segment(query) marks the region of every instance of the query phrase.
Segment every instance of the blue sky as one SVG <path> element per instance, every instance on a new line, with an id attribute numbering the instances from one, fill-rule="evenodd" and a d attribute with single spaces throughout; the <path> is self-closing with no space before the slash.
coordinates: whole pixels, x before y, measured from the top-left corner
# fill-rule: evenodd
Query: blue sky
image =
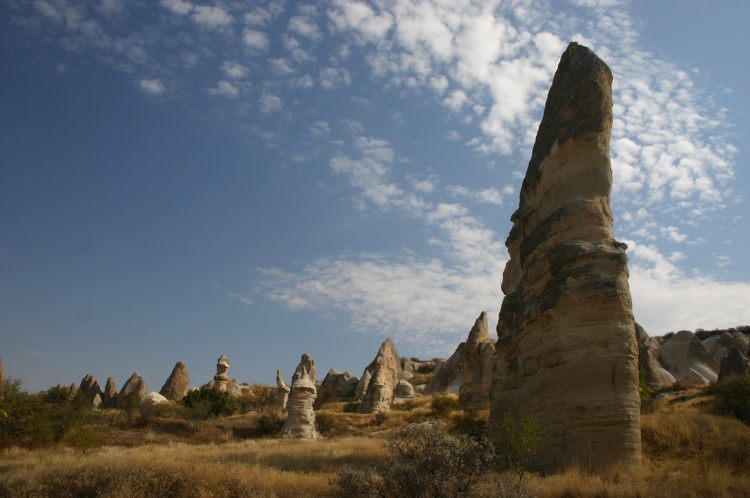
<path id="1" fill-rule="evenodd" d="M 635 318 L 650 334 L 750 324 L 750 277 L 747 202 L 750 107 L 746 88 L 749 4 L 741 2 L 571 0 L 557 1 L 314 2 L 1 0 L 0 9 L 0 350 L 6 371 L 32 390 L 76 382 L 90 372 L 103 384 L 111 374 L 120 388 L 134 370 L 144 376 L 151 390 L 159 390 L 177 360 L 185 361 L 195 387 L 211 379 L 219 355 L 228 355 L 231 376 L 241 382 L 273 383 L 277 367 L 289 378 L 301 354 L 310 353 L 322 375 L 331 367 L 360 374 L 388 335 L 402 356 L 449 356 L 481 312 L 487 311 L 494 329 L 501 300 L 500 279 L 507 256 L 504 245 L 552 75 L 567 44 L 574 40 L 593 49 L 614 72 L 613 193 L 616 238 L 628 243 Z"/>

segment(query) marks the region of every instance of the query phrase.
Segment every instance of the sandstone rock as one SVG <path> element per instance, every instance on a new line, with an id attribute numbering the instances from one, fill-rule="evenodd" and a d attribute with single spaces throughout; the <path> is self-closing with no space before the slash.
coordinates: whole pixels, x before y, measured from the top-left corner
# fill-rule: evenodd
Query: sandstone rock
<path id="1" fill-rule="evenodd" d="M 720 366 L 714 357 L 691 331 L 680 331 L 667 339 L 661 346 L 658 353 L 660 362 L 674 377 L 677 381 L 687 385 L 706 385 L 717 380 Z"/>
<path id="2" fill-rule="evenodd" d="M 304 439 L 316 439 L 318 435 L 315 425 L 315 412 L 313 407 L 317 394 L 315 384 L 309 376 L 305 367 L 301 366 L 295 373 L 295 379 L 292 386 L 287 407 L 288 413 L 288 417 L 282 428 L 281 432 L 284 437 Z"/>
<path id="3" fill-rule="evenodd" d="M 425 387 L 424 393 L 447 392 L 459 394 L 461 405 L 475 408 L 486 407 L 489 402 L 489 397 L 495 360 L 495 343 L 489 336 L 487 314 L 482 312 L 471 329 L 467 340 L 459 345 L 451 357 L 436 370 L 432 378 Z"/>
<path id="4" fill-rule="evenodd" d="M 738 331 L 730 332 L 727 331 L 719 335 L 707 338 L 701 342 L 712 354 L 720 365 L 724 358 L 732 348 L 737 348 L 742 353 L 746 355 L 750 349 L 750 338 L 744 334 Z"/>
<path id="5" fill-rule="evenodd" d="M 740 349 L 736 347 L 732 347 L 722 360 L 719 373 L 718 380 L 723 380 L 735 376 L 750 376 L 750 363 L 747 356 L 744 355 Z"/>
<path id="6" fill-rule="evenodd" d="M 102 392 L 98 383 L 95 378 L 91 374 L 87 374 L 81 381 L 78 391 L 80 393 L 87 399 L 91 402 L 94 403 L 97 394 L 101 403 Z"/>
<path id="7" fill-rule="evenodd" d="M 138 397 L 138 399 L 142 399 L 147 394 L 147 385 L 144 379 L 136 372 L 134 372 L 124 385 L 119 394 L 119 398 L 125 398 L 133 395 Z"/>
<path id="8" fill-rule="evenodd" d="M 366 368 L 362 376 L 361 376 L 355 389 L 355 395 L 354 400 L 361 402 L 366 392 L 372 377 L 371 373 Z"/>
<path id="9" fill-rule="evenodd" d="M 230 365 L 226 356 L 222 354 L 218 359 L 216 368 L 217 372 L 213 380 L 213 389 L 220 392 L 227 392 L 230 379 L 227 373 Z"/>
<path id="10" fill-rule="evenodd" d="M 277 382 L 277 405 L 280 409 L 285 410 L 287 405 L 290 389 L 284 382 L 283 377 L 281 371 L 277 368 L 276 384 Z"/>
<path id="11" fill-rule="evenodd" d="M 104 391 L 102 396 L 102 400 L 105 406 L 107 406 L 113 403 L 113 401 L 118 394 L 115 383 L 114 378 L 110 376 L 106 382 Z"/>
<path id="12" fill-rule="evenodd" d="M 657 354 L 649 345 L 649 337 L 645 330 L 637 323 L 635 325 L 635 331 L 638 348 L 639 370 L 645 371 L 645 379 L 648 386 L 652 391 L 658 392 L 664 387 L 674 384 L 675 380 L 673 376 L 661 366 L 657 358 Z"/>
<path id="13" fill-rule="evenodd" d="M 143 400 L 147 400 L 155 404 L 159 404 L 166 403 L 170 401 L 166 397 L 159 393 L 153 391 L 146 394 L 143 398 Z"/>
<path id="14" fill-rule="evenodd" d="M 414 397 L 415 393 L 414 388 L 407 380 L 401 379 L 397 384 L 394 390 L 394 396 L 399 398 L 403 398 Z"/>
<path id="15" fill-rule="evenodd" d="M 640 466 L 640 401 L 638 391 L 638 352 L 628 279 L 626 245 L 614 240 L 610 198 L 612 175 L 609 156 L 609 146 L 612 117 L 611 71 L 589 48 L 571 42 L 562 57 L 552 83 L 526 175 L 522 185 L 518 210 L 512 216 L 513 226 L 506 242 L 510 256 L 503 273 L 502 289 L 505 295 L 499 316 L 496 365 L 491 394 L 490 427 L 496 427 L 507 411 L 525 407 L 546 432 L 547 442 L 531 462 L 535 467 L 558 468 L 579 464 L 596 469 L 619 465 L 632 471 Z"/>
<path id="16" fill-rule="evenodd" d="M 389 411 L 394 397 L 394 390 L 402 374 L 399 357 L 392 340 L 388 338 L 381 346 L 374 360 L 365 370 L 371 372 L 371 378 L 358 409 L 358 413 L 373 413 Z"/>
<path id="17" fill-rule="evenodd" d="M 301 360 L 296 369 L 292 379 L 293 382 L 300 376 L 303 369 L 304 369 L 308 376 L 311 382 L 314 384 L 316 383 L 316 372 L 314 360 L 306 353 L 301 356 Z"/>
<path id="18" fill-rule="evenodd" d="M 3 365 L 1 356 L 0 358 L 0 384 L 3 384 L 5 380 L 5 374 Z"/>
<path id="19" fill-rule="evenodd" d="M 183 361 L 178 361 L 172 371 L 159 393 L 168 400 L 173 401 L 180 401 L 186 396 L 189 391 L 190 385 L 190 380 L 186 366 Z"/>
<path id="20" fill-rule="evenodd" d="M 359 378 L 355 376 L 349 371 L 342 373 L 332 367 L 318 389 L 318 397 L 316 403 L 316 408 L 320 407 L 323 403 L 350 400 L 354 397 L 359 380 Z"/>

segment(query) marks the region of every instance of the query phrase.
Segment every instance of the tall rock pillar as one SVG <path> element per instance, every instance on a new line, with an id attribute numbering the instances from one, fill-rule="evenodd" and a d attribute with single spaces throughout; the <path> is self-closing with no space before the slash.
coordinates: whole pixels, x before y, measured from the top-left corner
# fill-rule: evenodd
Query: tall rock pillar
<path id="1" fill-rule="evenodd" d="M 640 466 L 640 423 L 638 385 L 638 356 L 628 279 L 626 245 L 614 240 L 610 196 L 612 177 L 608 148 L 612 123 L 612 75 L 606 64 L 587 48 L 571 42 L 562 57 L 553 81 L 521 191 L 519 208 L 512 216 L 513 227 L 506 242 L 510 257 L 503 274 L 502 290 L 505 295 L 499 316 L 496 364 L 491 395 L 491 426 L 499 422 L 507 410 L 527 409 L 546 431 L 546 444 L 533 461 L 538 467 L 555 468 L 574 464 L 596 470 L 620 463 L 631 470 Z M 496 439 L 501 436 L 496 429 L 491 436 Z"/>

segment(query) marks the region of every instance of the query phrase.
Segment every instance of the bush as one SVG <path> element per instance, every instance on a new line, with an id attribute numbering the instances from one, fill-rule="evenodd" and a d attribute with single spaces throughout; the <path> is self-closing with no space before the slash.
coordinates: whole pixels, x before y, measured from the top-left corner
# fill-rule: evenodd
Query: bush
<path id="1" fill-rule="evenodd" d="M 529 412 L 523 409 L 517 410 L 509 409 L 502 413 L 500 421 L 492 426 L 492 438 L 497 450 L 496 454 L 502 466 L 517 475 L 520 482 L 529 468 L 531 459 L 545 442 L 546 438 L 542 429 Z"/>
<path id="2" fill-rule="evenodd" d="M 452 430 L 457 433 L 465 435 L 470 437 L 476 441 L 486 444 L 488 437 L 488 431 L 489 425 L 487 421 L 480 418 L 476 409 L 468 408 L 459 415 L 453 418 L 453 425 Z"/>
<path id="3" fill-rule="evenodd" d="M 197 408 L 201 411 L 207 410 L 210 416 L 214 418 L 222 416 L 228 416 L 240 412 L 240 405 L 238 400 L 232 397 L 227 392 L 220 392 L 206 387 L 190 391 L 183 399 L 183 404 L 189 409 Z"/>
<path id="4" fill-rule="evenodd" d="M 441 423 L 427 426 L 413 426 L 400 430 L 389 437 L 386 446 L 391 457 L 373 467 L 362 469 L 345 466 L 331 482 L 338 487 L 338 496 L 349 497 L 373 497 L 392 498 L 408 496 L 418 498 L 436 498 L 468 496 L 477 486 L 493 460 L 492 446 L 480 444 L 469 436 L 449 434 Z"/>
<path id="5" fill-rule="evenodd" d="M 346 413 L 358 413 L 359 404 L 361 403 L 357 402 L 348 402 L 343 408 L 343 412 Z"/>
<path id="6" fill-rule="evenodd" d="M 281 431 L 286 419 L 277 412 L 268 411 L 268 412 L 263 413 L 256 419 L 256 433 L 257 437 L 270 436 L 275 436 Z"/>
<path id="7" fill-rule="evenodd" d="M 445 417 L 452 412 L 458 410 L 458 401 L 453 397 L 446 395 L 434 396 L 431 403 L 431 408 L 434 414 L 438 417 Z"/>
<path id="8" fill-rule="evenodd" d="M 334 435 L 344 433 L 348 427 L 348 424 L 344 421 L 331 413 L 327 412 L 316 412 L 316 427 L 319 433 L 323 435 Z"/>
<path id="9" fill-rule="evenodd" d="M 750 424 L 750 377 L 742 376 L 735 376 L 716 383 L 711 386 L 709 392 L 715 395 L 717 400 L 717 407 L 720 414 L 732 416 L 745 423 Z"/>

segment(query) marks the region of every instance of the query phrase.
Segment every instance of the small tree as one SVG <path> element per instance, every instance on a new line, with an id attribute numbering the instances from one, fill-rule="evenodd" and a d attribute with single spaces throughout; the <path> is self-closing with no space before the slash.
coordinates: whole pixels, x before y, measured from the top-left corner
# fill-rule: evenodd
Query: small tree
<path id="1" fill-rule="evenodd" d="M 527 410 L 523 409 L 515 410 L 509 409 L 503 412 L 499 422 L 492 426 L 493 441 L 496 447 L 496 454 L 502 466 L 516 474 L 521 482 L 530 465 L 531 459 L 546 442 L 544 431 Z"/>

